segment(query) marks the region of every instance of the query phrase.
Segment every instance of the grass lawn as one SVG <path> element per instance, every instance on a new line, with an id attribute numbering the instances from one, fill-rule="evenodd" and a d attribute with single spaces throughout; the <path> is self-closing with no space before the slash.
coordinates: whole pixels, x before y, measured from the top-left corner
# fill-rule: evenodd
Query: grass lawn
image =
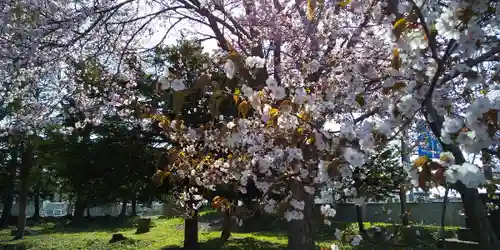
<path id="1" fill-rule="evenodd" d="M 134 219 L 126 219 L 109 218 L 91 221 L 87 224 L 85 229 L 79 229 L 73 228 L 61 221 L 55 222 L 46 222 L 37 226 L 29 227 L 37 234 L 33 236 L 26 236 L 24 240 L 11 241 L 10 230 L 0 230 L 0 249 L 59 249 L 63 250 L 82 249 L 96 250 L 105 249 L 152 249 L 156 250 L 171 246 L 181 246 L 183 239 L 183 219 L 179 218 L 153 218 L 154 226 L 149 233 L 135 235 Z M 285 230 L 287 225 L 282 221 L 269 217 L 253 223 L 251 229 L 243 227 L 234 232 L 228 243 L 221 245 L 218 241 L 221 232 L 205 228 L 200 229 L 199 238 L 203 249 L 210 250 L 270 250 L 285 249 L 287 240 Z M 339 223 L 332 227 L 318 226 L 316 237 L 319 245 L 323 247 L 329 246 L 336 241 L 334 234 L 336 227 L 346 232 L 354 232 L 358 228 L 353 224 Z M 366 249 L 430 249 L 429 245 L 416 247 L 392 248 L 385 246 L 362 245 L 355 247 L 349 244 L 341 245 L 341 249 L 361 250 Z M 418 229 L 424 240 L 433 245 L 433 239 L 439 229 L 435 227 L 425 226 Z M 113 233 L 121 233 L 132 240 L 115 243 L 108 243 Z M 416 228 L 412 228 L 403 233 L 402 241 L 407 242 L 414 241 Z M 210 212 L 204 212 L 200 218 L 200 222 L 212 221 L 218 217 L 218 213 Z M 367 228 L 373 225 L 390 229 L 388 224 L 367 224 Z M 447 234 L 453 234 L 454 228 L 447 228 Z"/>

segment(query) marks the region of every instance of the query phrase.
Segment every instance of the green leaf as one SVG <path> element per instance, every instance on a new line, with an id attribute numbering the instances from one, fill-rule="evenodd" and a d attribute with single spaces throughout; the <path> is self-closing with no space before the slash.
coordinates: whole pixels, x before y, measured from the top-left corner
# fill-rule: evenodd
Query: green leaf
<path id="1" fill-rule="evenodd" d="M 182 111 L 183 106 L 185 101 L 185 95 L 184 91 L 177 91 L 172 93 L 173 97 L 172 96 L 173 102 L 173 110 L 176 114 L 180 114 Z"/>
<path id="2" fill-rule="evenodd" d="M 447 105 L 445 108 L 448 114 L 450 114 L 452 110 L 452 105 Z"/>
<path id="3" fill-rule="evenodd" d="M 21 109 L 22 107 L 22 100 L 18 98 L 15 99 L 7 105 L 7 113 L 14 112 L 15 112 Z"/>
<path id="4" fill-rule="evenodd" d="M 356 94 L 355 100 L 360 106 L 364 106 L 365 104 L 365 100 L 362 94 L 358 94 L 357 96 Z"/>

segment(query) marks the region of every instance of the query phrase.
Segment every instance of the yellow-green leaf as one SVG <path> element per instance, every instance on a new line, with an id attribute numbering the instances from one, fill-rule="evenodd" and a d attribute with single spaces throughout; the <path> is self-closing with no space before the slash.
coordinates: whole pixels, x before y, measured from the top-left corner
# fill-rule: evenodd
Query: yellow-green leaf
<path id="1" fill-rule="evenodd" d="M 413 164 L 416 167 L 421 167 L 428 163 L 430 160 L 431 159 L 427 156 L 421 156 L 415 160 Z"/>
<path id="2" fill-rule="evenodd" d="M 314 18 L 316 6 L 316 0 L 308 0 L 307 9 L 307 16 L 308 20 L 312 20 Z"/>
<path id="3" fill-rule="evenodd" d="M 232 59 L 239 56 L 238 52 L 236 50 L 228 40 L 226 40 L 226 42 L 228 49 L 229 54 L 229 58 Z M 234 59 L 233 62 L 235 61 Z"/>
<path id="4" fill-rule="evenodd" d="M 346 7 L 351 1 L 352 0 L 345 0 L 340 2 L 337 4 L 343 7 Z"/>
<path id="5" fill-rule="evenodd" d="M 239 98 L 240 92 L 241 92 L 239 88 L 237 88 L 234 90 L 233 99 L 237 105 Z"/>
<path id="6" fill-rule="evenodd" d="M 357 96 L 356 94 L 355 100 L 360 106 L 364 106 L 365 104 L 365 100 L 362 94 L 358 94 Z"/>
<path id="7" fill-rule="evenodd" d="M 394 48 L 393 51 L 393 57 L 391 61 L 391 67 L 396 70 L 399 70 L 401 66 L 401 60 L 398 48 Z"/>
<path id="8" fill-rule="evenodd" d="M 398 28 L 398 26 L 406 24 L 406 20 L 405 18 L 401 18 L 395 22 L 393 27 L 394 29 Z"/>
<path id="9" fill-rule="evenodd" d="M 407 22 L 405 18 L 401 18 L 395 22 L 393 28 L 393 33 L 396 38 L 399 39 L 405 30 L 406 30 L 407 26 Z"/>
<path id="10" fill-rule="evenodd" d="M 251 106 L 249 102 L 245 100 L 246 101 L 242 101 L 238 106 L 238 111 L 239 115 L 240 115 L 244 118 L 246 118 Z"/>

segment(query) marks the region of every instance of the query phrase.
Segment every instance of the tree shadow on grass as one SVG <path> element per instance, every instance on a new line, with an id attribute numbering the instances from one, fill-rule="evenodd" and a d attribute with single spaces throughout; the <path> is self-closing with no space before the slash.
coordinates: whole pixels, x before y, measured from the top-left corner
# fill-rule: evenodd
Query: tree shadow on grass
<path id="1" fill-rule="evenodd" d="M 272 215 L 264 214 L 250 220 L 244 223 L 242 227 L 233 226 L 233 232 L 240 233 L 251 233 L 255 235 L 261 236 L 274 237 L 287 237 L 287 233 L 288 223 L 283 219 L 277 216 Z M 335 230 L 338 229 L 342 231 L 352 230 L 352 223 L 342 222 L 332 222 L 332 225 L 328 226 L 323 223 L 323 221 L 315 220 L 313 225 L 315 240 L 318 241 L 329 241 L 336 240 L 335 235 Z"/>
<path id="2" fill-rule="evenodd" d="M 365 228 L 373 239 L 377 230 L 377 225 L 387 232 L 388 235 L 399 234 L 394 241 L 397 245 L 401 244 L 409 246 L 402 249 L 436 249 L 437 240 L 439 235 L 439 227 L 423 226 L 416 225 L 395 230 L 395 226 L 377 223 L 365 223 Z M 359 234 L 357 223 L 334 221 L 329 227 L 322 222 L 315 221 L 313 226 L 314 230 L 314 237 L 317 242 L 325 242 L 338 240 L 335 234 L 336 229 L 340 230 L 344 239 L 346 235 L 353 236 Z M 257 236 L 276 237 L 287 238 L 287 226 L 285 221 L 269 217 L 259 221 L 252 221 L 255 225 L 251 233 Z M 352 249 L 361 250 L 368 249 L 379 250 L 386 250 L 394 247 L 384 244 L 367 244 L 366 240 L 363 240 L 361 245 L 351 247 Z M 455 238 L 455 230 L 451 229 L 445 229 L 445 238 Z M 245 227 L 239 230 L 245 231 Z M 349 242 L 344 243 L 349 245 Z"/>
<path id="3" fill-rule="evenodd" d="M 437 247 L 439 246 L 434 242 L 424 242 L 424 244 L 414 244 L 398 243 L 397 245 L 383 244 L 375 244 L 364 242 L 356 246 L 350 246 L 350 250 L 380 250 L 395 249 L 416 250 L 440 250 L 444 248 Z"/>
<path id="4" fill-rule="evenodd" d="M 200 243 L 201 250 L 282 250 L 286 249 L 286 245 L 268 242 L 269 241 L 263 241 L 252 238 L 233 238 L 224 243 L 218 239 L 213 239 Z M 161 249 L 162 250 L 188 250 L 178 246 L 168 246 Z"/>
<path id="5" fill-rule="evenodd" d="M 201 250 L 217 250 L 221 249 L 228 250 L 279 250 L 286 249 L 286 245 L 274 243 L 266 241 L 259 240 L 252 238 L 233 238 L 226 242 L 227 243 L 223 243 L 218 239 L 214 239 L 204 242 L 201 246 Z"/>
<path id="6" fill-rule="evenodd" d="M 26 250 L 32 248 L 30 247 L 34 247 L 30 244 L 25 242 L 14 243 L 16 244 L 9 244 L 13 242 L 11 241 L 0 241 L 0 250 Z"/>
<path id="7" fill-rule="evenodd" d="M 41 224 L 42 230 L 36 232 L 39 234 L 66 233 L 96 232 L 107 232 L 111 233 L 131 229 L 137 225 L 138 217 L 121 217 L 104 216 L 100 217 L 96 217 L 88 218 L 84 221 L 78 224 L 72 223 L 72 221 L 67 219 L 55 220 Z"/>
<path id="8" fill-rule="evenodd" d="M 422 226 L 415 225 L 415 226 L 406 227 L 395 230 L 395 226 L 384 226 L 381 231 L 376 227 L 366 227 L 367 232 L 371 240 L 363 239 L 360 245 L 355 246 L 351 246 L 351 250 L 381 250 L 394 249 L 417 250 L 417 249 L 424 250 L 436 250 L 441 249 L 438 244 L 439 232 L 438 227 Z M 455 238 L 455 230 L 445 229 L 444 236 L 446 238 Z M 390 241 L 384 240 L 385 235 L 393 235 L 396 234 Z M 352 227 L 351 230 L 355 230 L 353 234 L 358 234 L 357 227 Z M 349 240 L 347 242 L 343 244 L 349 244 Z M 381 234 L 380 232 L 385 232 L 385 233 Z"/>

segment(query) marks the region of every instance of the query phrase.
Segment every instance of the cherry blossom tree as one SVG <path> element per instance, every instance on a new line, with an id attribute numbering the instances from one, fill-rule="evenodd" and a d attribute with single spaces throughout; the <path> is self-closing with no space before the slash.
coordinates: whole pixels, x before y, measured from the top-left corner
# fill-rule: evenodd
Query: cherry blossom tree
<path id="1" fill-rule="evenodd" d="M 166 74 L 159 84 L 175 94 L 177 105 L 183 104 L 185 95 L 203 88 L 208 97 L 201 104 L 209 108 L 212 120 L 201 127 L 192 127 L 183 123 L 181 115 L 171 120 L 161 117 L 166 135 L 180 142 L 171 166 L 177 169 L 195 169 L 193 179 L 208 188 L 221 182 L 238 180 L 240 192 L 245 192 L 249 180 L 264 193 L 263 210 L 281 213 L 290 224 L 289 249 L 314 249 L 312 214 L 314 195 L 319 188 L 334 187 L 343 172 L 356 168 L 365 168 L 376 147 L 387 143 L 412 126 L 417 119 L 424 119 L 438 138 L 446 151 L 439 163 L 420 158 L 415 164 L 420 182 L 429 182 L 437 172 L 444 176 L 436 183 L 456 189 L 462 196 L 468 225 L 478 236 L 484 249 L 498 249 L 498 243 L 486 218 L 486 211 L 477 191 L 478 186 L 486 183 L 482 169 L 465 160 L 464 154 L 479 153 L 487 164 L 498 156 L 499 122 L 498 54 L 500 50 L 498 35 L 500 5 L 498 1 L 380 0 L 325 1 L 315 0 L 273 1 L 219 0 L 215 1 L 183 0 L 155 2 L 127 0 L 119 2 L 113 1 L 54 1 L 40 5 L 21 0 L 2 5 L 2 27 L 6 27 L 1 44 L 6 49 L 0 60 L 8 81 L 18 83 L 20 73 L 35 75 L 58 72 L 59 59 L 72 54 L 86 57 L 91 55 L 117 71 L 128 71 L 122 62 L 140 49 L 140 38 L 154 26 L 154 21 L 195 24 L 211 34 L 200 34 L 196 28 L 190 32 L 201 39 L 215 39 L 222 51 L 213 55 L 223 66 L 228 79 L 234 79 L 235 85 L 225 86 L 224 82 L 213 82 L 208 74 L 201 76 L 198 86 L 187 86 L 182 79 Z M 219 110 L 223 97 L 233 98 L 237 106 L 237 112 Z M 202 158 L 204 150 L 218 153 L 217 157 L 208 159 Z M 354 196 L 361 201 L 366 194 L 358 192 Z M 139 10 L 145 6 L 153 6 L 154 11 Z M 165 27 L 165 36 L 173 29 Z M 340 130 L 330 124 L 340 124 Z M 324 211 L 327 216 L 335 213 Z"/>

